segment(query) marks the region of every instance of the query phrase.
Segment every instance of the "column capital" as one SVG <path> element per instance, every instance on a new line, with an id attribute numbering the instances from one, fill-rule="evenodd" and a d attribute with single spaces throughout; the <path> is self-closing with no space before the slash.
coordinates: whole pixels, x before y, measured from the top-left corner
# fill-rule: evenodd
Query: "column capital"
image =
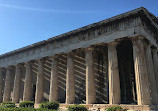
<path id="1" fill-rule="evenodd" d="M 5 69 L 8 70 L 12 70 L 13 66 L 9 66 Z"/>
<path id="2" fill-rule="evenodd" d="M 144 45 L 144 47 L 147 49 L 145 50 L 150 49 L 151 52 L 152 47 L 151 49 L 152 45 L 152 44 L 148 42 L 145 42 Z"/>
<path id="3" fill-rule="evenodd" d="M 52 63 L 52 67 L 55 67 L 53 66 L 58 64 L 58 61 L 59 55 L 53 55 L 55 56 L 51 56 Z"/>
<path id="4" fill-rule="evenodd" d="M 117 46 L 119 42 L 117 41 L 112 42 L 108 43 L 108 46 L 112 46 L 116 47 Z"/>
<path id="5" fill-rule="evenodd" d="M 49 57 L 52 59 L 56 59 L 60 56 L 57 54 L 54 55 Z"/>
<path id="6" fill-rule="evenodd" d="M 18 63 L 20 64 L 16 64 L 15 67 L 19 68 L 25 63 Z"/>
<path id="7" fill-rule="evenodd" d="M 89 48 L 85 48 L 85 51 L 94 51 L 94 47 L 87 47 Z"/>
<path id="8" fill-rule="evenodd" d="M 158 48 L 152 48 L 152 52 L 155 53 L 157 53 L 158 52 Z"/>
<path id="9" fill-rule="evenodd" d="M 133 43 L 139 40 L 145 40 L 145 38 L 141 36 L 135 36 L 137 37 L 132 37 L 131 40 Z"/>
<path id="10" fill-rule="evenodd" d="M 46 60 L 46 58 L 41 58 L 36 61 L 44 63 Z"/>
<path id="11" fill-rule="evenodd" d="M 74 52 L 69 52 L 66 54 L 69 59 L 69 57 L 72 58 L 74 57 Z"/>
<path id="12" fill-rule="evenodd" d="M 3 71 L 7 68 L 0 68 L 0 71 Z"/>
<path id="13" fill-rule="evenodd" d="M 79 49 L 75 49 L 73 52 L 77 54 L 79 52 L 83 52 L 84 50 L 84 48 L 77 48 Z"/>
<path id="14" fill-rule="evenodd" d="M 26 64 L 33 64 L 35 62 L 32 60 L 25 63 Z"/>
<path id="15" fill-rule="evenodd" d="M 151 47 L 153 45 L 150 43 L 145 43 L 145 46 Z"/>
<path id="16" fill-rule="evenodd" d="M 24 64 L 26 67 L 26 65 L 30 66 L 35 62 L 33 61 L 27 61 L 29 62 L 25 62 Z"/>

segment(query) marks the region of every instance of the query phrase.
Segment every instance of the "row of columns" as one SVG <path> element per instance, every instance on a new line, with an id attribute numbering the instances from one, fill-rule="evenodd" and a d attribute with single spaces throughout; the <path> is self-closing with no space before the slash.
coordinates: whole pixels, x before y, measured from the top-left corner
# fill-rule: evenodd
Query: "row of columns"
<path id="1" fill-rule="evenodd" d="M 158 96 L 157 91 L 158 83 L 155 82 L 158 80 L 157 72 L 158 74 L 158 58 L 157 53 L 154 49 L 153 54 L 153 58 L 152 56 L 151 45 L 149 44 L 146 45 L 144 39 L 140 38 L 142 37 L 139 37 L 132 39 L 133 45 L 133 53 L 134 59 L 135 75 L 136 81 L 137 97 L 138 105 L 143 105 L 158 104 Z M 121 102 L 121 95 L 120 84 L 119 73 L 117 53 L 116 46 L 117 46 L 117 42 L 113 42 L 108 44 L 108 62 L 109 84 L 109 104 L 120 104 Z M 86 51 L 86 104 L 91 104 L 95 103 L 96 99 L 95 83 L 94 68 L 93 66 L 94 62 L 93 53 L 93 49 L 89 47 Z M 72 53 L 68 53 L 67 56 L 67 61 L 66 84 L 66 104 L 70 104 L 74 103 L 75 99 L 74 66 L 74 57 Z M 50 88 L 49 101 L 57 101 L 58 97 L 58 56 L 53 56 L 52 58 L 51 75 L 50 84 Z M 38 70 L 36 86 L 36 91 L 35 102 L 40 104 L 43 100 L 44 92 L 44 64 L 43 59 L 39 59 L 41 60 L 38 60 Z M 26 63 L 26 71 L 24 88 L 23 99 L 24 101 L 28 101 L 31 100 L 32 84 L 32 67 L 31 62 L 27 62 L 29 63 Z M 20 88 L 20 80 L 21 76 L 20 65 L 17 65 L 16 67 L 13 92 L 13 102 L 19 102 Z M 3 101 L 10 101 L 11 77 L 11 73 L 10 68 L 7 68 L 5 81 L 5 85 L 3 97 Z M 2 79 L 2 73 L 0 70 L 0 79 Z M 0 91 L 2 88 L 2 86 L 0 86 Z M 0 93 L 0 97 L 2 95 L 1 91 Z"/>
<path id="2" fill-rule="evenodd" d="M 158 104 L 158 94 L 157 90 L 158 84 L 157 79 L 158 81 L 157 73 L 158 75 L 158 59 L 157 50 L 152 50 L 151 52 L 151 44 L 146 43 L 145 39 L 142 37 L 135 37 L 137 38 L 132 38 L 133 47 L 133 51 L 134 63 L 136 84 L 137 96 L 138 105 L 143 105 Z M 121 100 L 120 99 L 120 86 L 119 73 L 118 64 L 116 47 L 117 43 L 115 42 L 108 44 L 108 51 L 109 75 L 109 103 L 112 104 L 120 104 Z M 152 54 L 153 52 L 153 56 L 152 58 Z"/>

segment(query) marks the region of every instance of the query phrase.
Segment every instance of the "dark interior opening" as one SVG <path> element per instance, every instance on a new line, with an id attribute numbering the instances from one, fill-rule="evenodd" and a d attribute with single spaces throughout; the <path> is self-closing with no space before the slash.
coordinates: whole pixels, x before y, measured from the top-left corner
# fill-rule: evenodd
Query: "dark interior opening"
<path id="1" fill-rule="evenodd" d="M 33 92 L 32 101 L 35 101 L 36 89 L 36 85 L 33 85 Z"/>
<path id="2" fill-rule="evenodd" d="M 75 103 L 78 104 L 85 104 L 86 102 L 86 72 L 85 57 L 85 52 L 83 51 L 78 52 L 76 55 L 75 53 L 74 65 L 75 63 L 74 67 L 75 71 L 74 69 L 75 73 L 74 71 L 75 75 Z"/>
<path id="3" fill-rule="evenodd" d="M 63 54 L 64 55 L 59 56 L 58 59 L 58 83 L 59 81 L 58 88 L 58 102 L 61 103 L 65 103 L 66 99 L 66 78 L 67 64 L 67 56 Z"/>
<path id="4" fill-rule="evenodd" d="M 94 103 L 99 104 L 108 104 L 109 96 L 108 97 L 109 90 L 107 89 L 109 89 L 108 85 L 109 87 L 108 82 L 108 62 L 107 47 L 105 46 L 97 46 L 95 47 L 94 56 L 94 66 L 95 80 L 96 96 L 96 102 Z"/>
<path id="5" fill-rule="evenodd" d="M 118 59 L 119 70 L 120 80 L 121 96 L 121 103 L 124 104 L 137 104 L 136 86 L 135 81 L 135 73 L 134 68 L 133 53 L 132 42 L 129 40 L 125 40 L 121 42 L 120 43 L 117 47 Z"/>

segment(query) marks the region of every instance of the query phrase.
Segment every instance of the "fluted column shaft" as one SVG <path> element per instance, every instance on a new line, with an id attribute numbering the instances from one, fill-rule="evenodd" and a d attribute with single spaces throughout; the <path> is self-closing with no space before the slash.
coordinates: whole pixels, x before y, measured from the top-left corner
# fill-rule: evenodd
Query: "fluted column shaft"
<path id="1" fill-rule="evenodd" d="M 32 81 L 32 68 L 31 64 L 33 63 L 29 62 L 27 63 L 26 64 L 26 72 L 25 77 L 24 90 L 23 97 L 23 101 L 30 101 L 32 97 L 33 86 Z"/>
<path id="2" fill-rule="evenodd" d="M 117 43 L 115 42 L 111 43 L 109 43 L 108 46 L 108 65 L 109 63 L 108 69 L 109 73 L 108 71 L 109 75 L 109 104 L 120 104 L 121 100 L 120 87 L 119 71 L 118 66 L 118 60 L 116 48 Z"/>
<path id="3" fill-rule="evenodd" d="M 146 58 L 148 73 L 148 79 L 149 77 L 150 87 L 149 85 L 151 92 L 151 100 L 152 104 L 158 104 L 158 99 L 157 88 L 155 75 L 153 63 L 151 49 L 151 44 L 146 44 L 145 47 Z"/>
<path id="4" fill-rule="evenodd" d="M 67 66 L 66 81 L 66 104 L 70 104 L 74 103 L 75 99 L 75 87 L 74 72 L 74 58 L 72 53 L 69 53 L 67 56 Z"/>
<path id="5" fill-rule="evenodd" d="M 14 82 L 13 95 L 13 102 L 18 103 L 19 102 L 20 94 L 20 87 L 21 83 L 20 85 L 21 77 L 21 71 L 20 67 L 21 69 L 20 65 L 17 65 L 16 68 Z"/>
<path id="6" fill-rule="evenodd" d="M 11 95 L 11 82 L 12 76 L 11 78 L 12 74 L 11 76 L 12 70 L 11 72 L 11 67 L 10 67 L 8 68 L 7 68 L 5 82 L 5 84 L 3 98 L 3 102 L 5 102 L 10 101 Z"/>
<path id="7" fill-rule="evenodd" d="M 50 90 L 49 101 L 57 101 L 58 99 L 58 58 L 56 57 L 52 57 L 52 62 L 51 71 L 50 86 Z"/>
<path id="8" fill-rule="evenodd" d="M 2 77 L 3 71 L 4 70 L 0 69 L 0 104 L 3 100 L 3 97 L 2 99 L 3 94 L 2 91 L 3 87 L 2 82 L 3 84 L 3 78 Z"/>
<path id="9" fill-rule="evenodd" d="M 132 38 L 133 45 L 133 49 L 134 61 L 135 73 L 136 85 L 137 93 L 137 97 L 138 105 L 150 105 L 151 103 L 150 97 L 149 82 L 148 78 L 147 69 L 145 54 L 144 47 L 144 40 L 141 38 L 134 38 L 133 40 Z"/>
<path id="10" fill-rule="evenodd" d="M 95 82 L 94 67 L 94 62 L 93 53 L 93 49 L 89 48 L 90 49 L 86 49 L 86 104 L 91 104 L 95 103 L 96 99 L 96 93 Z"/>
<path id="11" fill-rule="evenodd" d="M 38 71 L 37 76 L 36 89 L 35 103 L 41 103 L 43 101 L 44 91 L 44 61 L 45 60 L 41 59 L 39 60 L 38 61 Z"/>
<path id="12" fill-rule="evenodd" d="M 157 54 L 158 50 L 154 49 L 152 50 L 153 54 L 153 58 L 154 68 L 156 81 L 157 87 L 157 91 L 158 89 L 158 55 Z"/>

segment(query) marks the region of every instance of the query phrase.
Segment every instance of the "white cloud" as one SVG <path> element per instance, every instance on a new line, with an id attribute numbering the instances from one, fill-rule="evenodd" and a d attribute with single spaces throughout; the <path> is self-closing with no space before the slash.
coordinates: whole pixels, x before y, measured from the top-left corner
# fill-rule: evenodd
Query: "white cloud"
<path id="1" fill-rule="evenodd" d="M 11 8 L 20 10 L 31 11 L 41 12 L 54 13 L 63 13 L 78 14 L 85 14 L 90 13 L 94 13 L 97 11 L 90 10 L 92 11 L 88 10 L 90 11 L 86 10 L 63 10 L 49 9 L 34 8 L 28 7 L 18 6 L 6 4 L 0 4 L 0 7 Z"/>

